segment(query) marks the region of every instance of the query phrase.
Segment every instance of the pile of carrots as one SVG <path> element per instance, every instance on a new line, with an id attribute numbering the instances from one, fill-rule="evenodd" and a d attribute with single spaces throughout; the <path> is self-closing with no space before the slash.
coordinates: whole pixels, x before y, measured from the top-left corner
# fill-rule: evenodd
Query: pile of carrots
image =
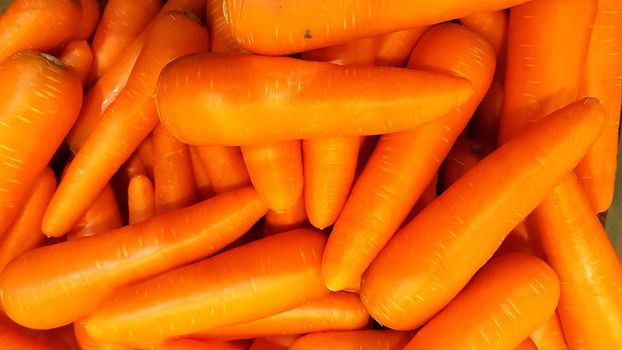
<path id="1" fill-rule="evenodd" d="M 599 220 L 613 199 L 622 93 L 622 0 L 510 0 L 384 1 L 118 0 L 15 0 L 0 16 L 0 349 L 110 349 L 317 350 L 622 350 L 622 265 Z"/>

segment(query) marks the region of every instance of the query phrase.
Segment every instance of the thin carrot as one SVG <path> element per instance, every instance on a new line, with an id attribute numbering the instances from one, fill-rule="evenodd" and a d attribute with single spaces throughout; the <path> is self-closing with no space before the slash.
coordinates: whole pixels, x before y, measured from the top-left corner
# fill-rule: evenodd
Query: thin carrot
<path id="1" fill-rule="evenodd" d="M 214 328 L 193 335 L 193 337 L 199 337 L 211 339 L 243 339 L 277 335 L 288 335 L 303 334 L 326 331 L 351 330 L 362 328 L 369 323 L 369 315 L 363 306 L 358 295 L 345 292 L 334 292 L 322 298 L 292 309 L 262 319 L 230 326 Z"/>
<path id="2" fill-rule="evenodd" d="M 467 172 L 471 168 L 494 150 L 494 145 L 483 139 L 473 138 L 467 139 L 460 139 L 456 141 L 444 162 L 442 166 L 440 174 L 442 187 L 446 189 Z"/>
<path id="3" fill-rule="evenodd" d="M 207 49 L 208 35 L 204 28 L 188 15 L 177 12 L 171 12 L 157 18 L 150 28 L 142 51 L 123 91 L 104 113 L 100 122 L 89 136 L 71 164 L 44 216 L 43 231 L 50 236 L 61 236 L 70 229 L 93 201 L 106 183 L 111 179 L 114 174 L 136 149 L 141 142 L 157 124 L 157 113 L 155 103 L 150 94 L 155 88 L 158 75 L 165 64 L 182 55 Z"/>
<path id="4" fill-rule="evenodd" d="M 559 281 L 553 269 L 543 261 L 531 255 L 520 253 L 512 253 L 492 259 L 452 301 L 417 333 L 403 350 L 416 350 L 445 348 L 450 349 L 480 349 L 513 350 L 553 313 L 559 299 L 560 288 Z"/>
<path id="5" fill-rule="evenodd" d="M 138 224 L 127 226 L 105 233 L 35 249 L 13 260 L 0 275 L 0 290 L 4 312 L 17 322 L 31 328 L 51 328 L 70 323 L 87 315 L 108 294 L 115 289 L 183 264 L 214 253 L 241 236 L 267 211 L 252 188 L 248 187 L 215 197 L 184 209 L 158 216 Z"/>
<path id="6" fill-rule="evenodd" d="M 82 12 L 80 19 L 77 26 L 74 31 L 72 38 L 76 40 L 89 40 L 94 32 L 98 24 L 100 18 L 101 12 L 101 3 L 97 0 L 79 0 L 81 7 Z"/>
<path id="7" fill-rule="evenodd" d="M 2 145 L 0 149 L 0 235 L 7 228 L 17 213 L 31 186 L 50 160 L 78 115 L 82 96 L 82 88 L 78 79 L 54 57 L 27 50 L 15 54 L 0 64 L 0 138 Z"/>
<path id="8" fill-rule="evenodd" d="M 377 330 L 364 330 L 360 331 L 341 331 L 316 333 L 303 336 L 296 340 L 289 350 L 313 350 L 317 349 L 330 350 L 402 350 L 412 337 L 413 333 L 409 332 L 390 331 L 386 330 L 381 331 Z"/>
<path id="9" fill-rule="evenodd" d="M 113 230 L 122 226 L 123 223 L 115 195 L 111 185 L 107 184 L 98 196 L 94 203 L 90 206 L 88 210 L 72 230 L 68 232 L 68 239 L 74 239 L 94 235 Z"/>
<path id="10" fill-rule="evenodd" d="M 568 348 L 563 332 L 561 322 L 557 311 L 535 331 L 529 336 L 537 346 L 537 350 L 567 350 Z"/>
<path id="11" fill-rule="evenodd" d="M 251 184 L 250 179 L 241 151 L 239 147 L 213 146 L 197 146 L 200 156 L 206 168 L 214 190 L 216 194 L 225 192 L 249 185 Z"/>
<path id="12" fill-rule="evenodd" d="M 223 12 L 223 4 L 221 0 L 206 0 L 206 15 L 208 30 L 210 34 L 210 51 L 215 52 L 238 54 L 244 54 L 249 52 L 242 48 L 241 48 L 233 38 L 229 26 L 224 17 Z"/>
<path id="13" fill-rule="evenodd" d="M 540 350 L 533 341 L 529 338 L 527 338 L 522 342 L 513 350 Z"/>
<path id="14" fill-rule="evenodd" d="M 379 38 L 373 37 L 371 38 L 365 38 L 357 40 L 341 45 L 328 47 L 304 52 L 300 55 L 303 60 L 327 62 L 341 65 L 351 65 L 370 66 L 374 65 L 379 46 Z"/>
<path id="15" fill-rule="evenodd" d="M 93 56 L 90 47 L 86 41 L 82 40 L 75 40 L 68 43 L 63 50 L 59 58 L 61 62 L 62 62 L 71 69 L 84 85 L 86 78 L 92 62 Z"/>
<path id="16" fill-rule="evenodd" d="M 309 229 L 300 229 L 274 235 L 233 249 L 206 260 L 171 271 L 141 283 L 116 291 L 95 310 L 86 321 L 87 333 L 95 339 L 112 342 L 141 342 L 193 333 L 201 330 L 251 321 L 290 309 L 329 294 L 322 281 L 320 273 L 320 261 L 326 238 L 319 232 Z"/>
<path id="17" fill-rule="evenodd" d="M 128 201 L 129 223 L 134 224 L 144 221 L 154 216 L 156 212 L 155 203 L 155 192 L 154 187 L 148 177 L 144 175 L 139 175 L 132 178 L 129 183 L 128 190 Z"/>
<path id="18" fill-rule="evenodd" d="M 29 49 L 40 51 L 46 51 L 61 44 L 70 38 L 74 31 L 76 23 L 80 22 L 81 14 L 80 4 L 78 0 L 14 0 L 0 17 L 0 63 L 18 51 Z"/>
<path id="19" fill-rule="evenodd" d="M 159 124 L 153 131 L 153 141 L 155 161 L 154 168 L 154 178 L 155 200 L 156 214 L 160 214 L 185 207 L 195 203 L 197 201 L 197 197 L 192 169 L 189 147 L 170 135 L 170 133 Z"/>
<path id="20" fill-rule="evenodd" d="M 412 50 L 419 39 L 429 28 L 429 26 L 422 26 L 387 34 L 379 37 L 379 42 L 375 60 L 375 65 L 380 66 L 401 67 L 405 66 L 412 51 Z"/>
<path id="21" fill-rule="evenodd" d="M 414 129 L 382 136 L 363 172 L 357 181 L 332 231 L 323 260 L 323 276 L 330 290 L 341 290 L 359 277 L 401 224 L 436 173 L 441 161 L 449 151 L 453 142 L 464 128 L 473 112 L 486 91 L 494 72 L 494 54 L 489 44 L 478 35 L 459 25 L 445 24 L 429 30 L 421 39 L 413 51 L 409 67 L 451 74 L 471 80 L 476 92 L 467 103 L 440 120 Z"/>
<path id="22" fill-rule="evenodd" d="M 150 134 L 145 137 L 138 147 L 137 151 L 142 162 L 145 168 L 145 172 L 150 178 L 154 179 L 155 157 L 154 147 L 153 140 L 153 136 L 154 135 Z"/>
<path id="23" fill-rule="evenodd" d="M 304 198 L 301 196 L 294 206 L 282 212 L 268 211 L 264 219 L 263 236 L 268 236 L 276 233 L 283 232 L 302 227 L 308 226 L 308 221 Z"/>
<path id="24" fill-rule="evenodd" d="M 196 146 L 190 146 L 190 154 L 192 166 L 192 172 L 196 188 L 197 195 L 199 200 L 204 200 L 211 197 L 215 194 L 206 168 L 201 158 L 200 157 L 199 152 Z"/>
<path id="25" fill-rule="evenodd" d="M 422 324 L 443 308 L 466 284 L 479 268 L 490 258 L 506 236 L 580 160 L 602 129 L 604 111 L 598 100 L 585 98 L 553 113 L 539 123 L 506 143 L 477 164 L 450 187 L 393 237 L 368 268 L 362 279 L 361 298 L 371 315 L 380 322 L 395 329 L 410 329 Z"/>

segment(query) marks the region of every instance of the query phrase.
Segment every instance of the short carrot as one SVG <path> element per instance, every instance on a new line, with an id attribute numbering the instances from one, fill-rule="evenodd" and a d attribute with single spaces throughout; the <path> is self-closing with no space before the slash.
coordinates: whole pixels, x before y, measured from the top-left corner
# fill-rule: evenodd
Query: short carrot
<path id="1" fill-rule="evenodd" d="M 263 234 L 264 237 L 274 234 L 308 226 L 308 220 L 303 196 L 301 196 L 295 205 L 282 212 L 268 211 L 264 219 Z"/>
<path id="2" fill-rule="evenodd" d="M 32 184 L 50 160 L 78 115 L 82 97 L 82 87 L 79 80 L 63 65 L 54 57 L 27 50 L 18 52 L 0 64 L 0 139 L 2 143 L 0 150 L 0 233 L 4 232 L 18 211 L 19 207 Z M 24 142 L 28 140 L 36 140 L 36 142 Z"/>
<path id="3" fill-rule="evenodd" d="M 309 229 L 301 229 L 274 235 L 227 251 L 206 260 L 171 271 L 114 293 L 96 309 L 86 321 L 86 328 L 89 335 L 96 339 L 111 342 L 141 342 L 193 333 L 201 330 L 251 321 L 284 311 L 329 294 L 322 281 L 320 273 L 320 261 L 326 238 L 319 232 Z"/>
<path id="4" fill-rule="evenodd" d="M 46 329 L 68 324 L 87 315 L 113 290 L 214 253 L 244 234 L 267 211 L 254 190 L 248 187 L 215 197 L 190 207 L 158 216 L 138 224 L 127 226 L 105 233 L 35 249 L 13 260 L 0 275 L 0 291 L 3 309 L 14 321 L 31 328 Z"/>
<path id="5" fill-rule="evenodd" d="M 101 14 L 101 5 L 100 1 L 96 0 L 79 0 L 81 7 L 82 12 L 78 24 L 73 33 L 72 38 L 78 40 L 89 40 L 93 34 L 98 24 Z"/>
<path id="6" fill-rule="evenodd" d="M 437 172 L 441 161 L 449 151 L 453 142 L 464 128 L 477 105 L 485 93 L 492 77 L 494 69 L 494 54 L 489 44 L 478 35 L 459 25 L 445 24 L 429 30 L 421 39 L 413 51 L 408 67 L 450 74 L 469 79 L 475 88 L 475 93 L 465 105 L 453 111 L 441 120 L 407 131 L 382 135 L 370 159 L 355 184 L 331 233 L 323 260 L 323 276 L 330 290 L 341 290 L 361 276 L 374 258 L 402 223 L 415 203 Z"/>
<path id="7" fill-rule="evenodd" d="M 206 15 L 208 30 L 210 34 L 210 51 L 215 52 L 237 54 L 244 54 L 249 52 L 242 48 L 241 48 L 233 38 L 229 26 L 224 17 L 223 12 L 223 4 L 221 0 L 206 0 Z"/>
<path id="8" fill-rule="evenodd" d="M 463 104 L 473 94 L 469 81 L 439 74 L 386 67 L 346 67 L 320 62 L 303 61 L 285 57 L 271 57 L 244 55 L 197 54 L 181 58 L 166 67 L 160 76 L 156 97 L 161 122 L 176 137 L 187 144 L 217 144 L 230 146 L 322 137 L 351 136 L 393 132 L 414 127 L 439 118 L 449 111 Z"/>
<path id="9" fill-rule="evenodd" d="M 561 322 L 557 311 L 536 330 L 529 336 L 537 346 L 537 350 L 567 350 L 568 348 L 563 332 Z"/>
<path id="10" fill-rule="evenodd" d="M 363 330 L 361 331 L 343 331 L 325 332 L 306 335 L 298 338 L 290 348 L 290 350 L 313 350 L 317 349 L 330 350 L 402 350 L 412 337 L 413 332 L 404 332 L 384 330 Z"/>
<path id="11" fill-rule="evenodd" d="M 199 154 L 204 164 L 215 193 L 218 194 L 246 186 L 251 184 L 250 178 L 240 149 L 239 147 L 216 146 L 197 146 Z"/>
<path id="12" fill-rule="evenodd" d="M 207 49 L 208 37 L 207 31 L 188 15 L 178 12 L 171 12 L 156 19 L 147 34 L 143 50 L 139 56 L 125 87 L 117 98 L 104 113 L 100 122 L 89 136 L 69 167 L 44 216 L 43 231 L 50 236 L 61 236 L 70 229 L 93 201 L 106 183 L 136 149 L 141 142 L 157 124 L 157 110 L 151 94 L 156 85 L 158 75 L 165 64 L 182 55 Z"/>
<path id="13" fill-rule="evenodd" d="M 378 38 L 379 42 L 375 60 L 375 65 L 380 66 L 401 67 L 405 66 L 415 45 L 419 39 L 429 28 L 429 26 L 421 26 L 410 29 L 386 34 Z"/>
<path id="14" fill-rule="evenodd" d="M 553 113 L 539 123 L 507 142 L 473 167 L 394 236 L 376 258 L 363 276 L 361 291 L 362 300 L 373 318 L 394 329 L 411 329 L 424 323 L 440 310 L 461 290 L 480 267 L 490 258 L 506 236 L 582 158 L 602 129 L 604 111 L 598 100 L 587 98 L 575 102 Z"/>
<path id="15" fill-rule="evenodd" d="M 70 68 L 83 84 L 84 85 L 89 70 L 92 62 L 93 56 L 90 47 L 86 41 L 82 40 L 75 40 L 68 43 L 59 57 L 60 61 Z"/>
<path id="16" fill-rule="evenodd" d="M 200 157 L 199 152 L 196 146 L 190 146 L 190 154 L 192 166 L 192 172 L 194 180 L 196 186 L 196 190 L 197 196 L 199 200 L 204 200 L 211 197 L 215 194 L 206 168 L 201 158 Z"/>
<path id="17" fill-rule="evenodd" d="M 114 192 L 110 184 L 107 184 L 87 211 L 74 228 L 68 232 L 68 239 L 72 239 L 94 235 L 116 229 L 124 225 L 122 219 Z"/>
<path id="18" fill-rule="evenodd" d="M 553 269 L 543 261 L 531 255 L 520 253 L 512 253 L 492 259 L 454 299 L 419 331 L 403 350 L 443 349 L 478 349 L 513 350 L 553 313 L 559 299 L 560 288 L 559 281 Z"/>
<path id="19" fill-rule="evenodd" d="M 540 350 L 533 341 L 529 338 L 527 338 L 517 346 L 514 350 Z"/>
<path id="20" fill-rule="evenodd" d="M 154 216 L 156 212 L 155 203 L 155 191 L 152 183 L 148 177 L 144 175 L 139 175 L 132 178 L 129 183 L 128 190 L 128 201 L 129 223 L 134 224 L 144 221 Z"/>
<path id="21" fill-rule="evenodd" d="M 483 139 L 473 138 L 467 139 L 460 139 L 456 141 L 444 162 L 441 168 L 440 176 L 441 184 L 444 189 L 447 188 L 467 172 L 472 167 L 484 158 L 494 150 L 494 145 Z"/>

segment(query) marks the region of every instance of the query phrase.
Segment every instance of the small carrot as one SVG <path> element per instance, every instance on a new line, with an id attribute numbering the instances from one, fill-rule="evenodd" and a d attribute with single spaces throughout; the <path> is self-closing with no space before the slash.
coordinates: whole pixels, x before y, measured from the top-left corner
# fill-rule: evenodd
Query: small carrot
<path id="1" fill-rule="evenodd" d="M 86 321 L 86 328 L 89 335 L 98 340 L 113 342 L 143 342 L 193 333 L 201 330 L 246 322 L 269 316 L 298 306 L 315 299 L 321 298 L 329 293 L 322 281 L 320 273 L 320 261 L 326 238 L 319 232 L 309 229 L 301 229 L 274 235 L 227 251 L 214 257 L 166 273 L 114 293 L 96 309 Z"/>
<path id="2" fill-rule="evenodd" d="M 529 336 L 537 346 L 537 350 L 567 350 L 568 348 L 563 332 L 561 322 L 557 311 L 535 331 Z"/>
<path id="3" fill-rule="evenodd" d="M 248 187 L 214 197 L 190 207 L 158 216 L 138 224 L 127 226 L 105 233 L 35 249 L 13 260 L 0 275 L 0 291 L 3 309 L 13 320 L 30 328 L 46 329 L 68 324 L 87 315 L 112 290 L 214 253 L 244 234 L 267 211 L 252 188 Z"/>
<path id="4" fill-rule="evenodd" d="M 303 336 L 297 339 L 289 350 L 313 350 L 317 349 L 330 350 L 402 350 L 404 347 L 413 336 L 413 332 L 404 332 L 384 330 L 363 330 L 359 331 L 340 331 L 316 333 Z"/>
<path id="5" fill-rule="evenodd" d="M 539 123 L 507 142 L 473 167 L 402 229 L 396 233 L 372 263 L 363 276 L 361 291 L 362 301 L 372 316 L 381 323 L 395 329 L 411 329 L 424 323 L 444 307 L 467 283 L 474 274 L 492 255 L 512 228 L 534 209 L 547 194 L 580 160 L 602 129 L 604 111 L 598 100 L 587 98 L 575 102 L 553 113 Z"/>
<path id="6" fill-rule="evenodd" d="M 303 196 L 301 196 L 294 206 L 282 212 L 268 211 L 264 219 L 263 236 L 268 236 L 276 233 L 285 232 L 294 229 L 308 226 L 308 220 Z"/>
<path id="7" fill-rule="evenodd" d="M 553 313 L 559 299 L 560 287 L 559 281 L 553 269 L 543 261 L 531 255 L 520 253 L 512 253 L 492 259 L 454 299 L 419 331 L 403 350 L 443 349 L 480 349 L 513 350 Z"/>
<path id="8" fill-rule="evenodd" d="M 145 169 L 145 173 L 152 179 L 154 179 L 154 170 L 156 161 L 155 158 L 155 153 L 153 141 L 153 134 L 151 133 L 145 137 L 138 147 L 137 152 L 143 164 Z"/>
<path id="9" fill-rule="evenodd" d="M 89 136 L 69 167 L 44 216 L 43 231 L 50 236 L 61 236 L 70 229 L 93 201 L 104 186 L 136 149 L 140 143 L 157 124 L 157 113 L 155 104 L 151 94 L 156 85 L 158 75 L 165 64 L 182 55 L 207 49 L 208 35 L 204 28 L 188 15 L 176 11 L 159 17 L 151 26 L 146 38 L 144 47 L 123 91 L 104 113 L 100 122 Z"/>
<path id="10" fill-rule="evenodd" d="M 123 223 L 117 202 L 114 192 L 110 184 L 108 183 L 100 193 L 95 201 L 89 208 L 85 214 L 76 225 L 68 234 L 68 239 L 74 239 L 98 234 L 116 229 L 124 225 Z"/>
<path id="11" fill-rule="evenodd" d="M 518 347 L 514 348 L 514 350 L 540 350 L 533 341 L 529 338 L 528 338 L 521 342 Z"/>
<path id="12" fill-rule="evenodd" d="M 192 166 L 192 172 L 196 188 L 197 195 L 199 200 L 204 200 L 211 197 L 215 194 L 206 168 L 201 158 L 200 157 L 199 152 L 196 146 L 190 146 L 190 154 Z"/>
<path id="13" fill-rule="evenodd" d="M 216 194 L 222 193 L 252 184 L 240 149 L 239 147 L 215 146 L 197 146 L 199 154 L 204 164 L 209 177 L 212 183 L 213 189 Z"/>
<path id="14" fill-rule="evenodd" d="M 78 40 L 89 40 L 93 34 L 98 24 L 101 14 L 101 3 L 97 0 L 78 0 L 81 4 L 81 8 L 82 12 L 77 28 L 74 30 L 72 38 Z"/>
<path id="15" fill-rule="evenodd" d="M 144 175 L 139 175 L 132 178 L 129 183 L 128 190 L 128 201 L 129 223 L 134 224 L 144 221 L 154 216 L 156 212 L 155 203 L 155 190 L 149 178 Z"/>
<path id="16" fill-rule="evenodd" d="M 403 67 L 407 62 L 412 50 L 419 39 L 429 28 L 429 26 L 422 26 L 387 34 L 379 37 L 379 42 L 375 60 L 375 65 L 380 66 L 399 67 Z"/>
<path id="17" fill-rule="evenodd" d="M 441 169 L 441 182 L 443 189 L 447 188 L 467 172 L 471 168 L 494 150 L 494 145 L 483 139 L 473 138 L 468 139 L 460 139 L 456 141 L 444 162 Z"/>
<path id="18" fill-rule="evenodd" d="M 93 56 L 90 47 L 86 41 L 82 40 L 75 40 L 68 43 L 63 50 L 59 58 L 61 62 L 62 62 L 71 69 L 84 85 L 89 70 L 92 62 Z"/>
<path id="19" fill-rule="evenodd" d="M 374 37 L 356 40 L 342 45 L 323 48 L 304 52 L 300 55 L 303 60 L 314 61 L 327 62 L 340 65 L 349 65 L 370 66 L 374 65 L 379 45 L 379 39 Z"/>
<path id="20" fill-rule="evenodd" d="M 82 88 L 78 79 L 54 57 L 27 50 L 18 52 L 0 64 L 0 139 L 2 143 L 0 150 L 0 235 L 9 226 L 34 181 L 47 165 L 78 115 L 82 96 Z"/>
<path id="21" fill-rule="evenodd" d="M 0 16 L 0 63 L 18 51 L 29 49 L 40 51 L 46 51 L 60 45 L 71 37 L 75 29 L 75 25 L 80 22 L 81 12 L 79 1 L 75 0 L 14 0 L 6 10 Z"/>
<path id="22" fill-rule="evenodd" d="M 230 146 L 322 137 L 351 136 L 393 132 L 414 127 L 439 118 L 449 111 L 463 104 L 472 95 L 472 88 L 467 80 L 439 74 L 386 67 L 346 67 L 320 62 L 303 61 L 285 57 L 269 57 L 246 55 L 197 54 L 181 58 L 166 67 L 160 76 L 156 98 L 161 122 L 176 137 L 187 144 L 217 144 Z M 332 118 L 325 118 L 328 112 Z M 247 112 L 252 105 L 252 113 Z"/>
<path id="23" fill-rule="evenodd" d="M 221 0 L 206 0 L 206 15 L 208 30 L 210 34 L 210 51 L 215 52 L 237 54 L 245 54 L 249 52 L 242 48 L 241 48 L 233 38 L 229 26 L 223 14 L 223 4 Z"/>

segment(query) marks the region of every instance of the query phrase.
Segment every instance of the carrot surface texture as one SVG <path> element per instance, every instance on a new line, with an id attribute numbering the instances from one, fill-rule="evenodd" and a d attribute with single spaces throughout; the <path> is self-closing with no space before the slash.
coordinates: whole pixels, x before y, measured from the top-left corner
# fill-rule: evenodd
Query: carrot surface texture
<path id="1" fill-rule="evenodd" d="M 294 342 L 289 350 L 313 350 L 317 349 L 328 350 L 402 350 L 412 337 L 413 332 L 404 332 L 384 330 L 382 331 L 372 330 L 357 331 L 325 332 L 310 334 L 301 337 Z"/>
<path id="2" fill-rule="evenodd" d="M 558 311 L 556 311 L 552 316 L 530 335 L 530 337 L 536 345 L 538 350 L 567 350 L 568 346 L 565 339 Z"/>
<path id="3" fill-rule="evenodd" d="M 218 196 L 190 207 L 158 216 L 143 222 L 85 238 L 51 245 L 33 250 L 12 261 L 0 275 L 0 291 L 3 309 L 14 321 L 30 328 L 47 329 L 64 325 L 86 316 L 113 290 L 214 253 L 244 234 L 267 211 L 254 190 L 248 187 Z"/>
<path id="4" fill-rule="evenodd" d="M 44 216 L 43 229 L 46 234 L 59 237 L 69 230 L 94 200 L 103 187 L 156 125 L 158 121 L 156 107 L 152 97 L 159 72 L 165 64 L 184 54 L 207 50 L 208 42 L 208 35 L 206 30 L 190 16 L 179 12 L 171 12 L 157 18 L 148 31 L 144 47 L 124 89 L 103 115 L 101 121 L 89 136 L 71 164 Z"/>
<path id="5" fill-rule="evenodd" d="M 0 150 L 0 233 L 4 232 L 16 215 L 32 184 L 50 160 L 78 115 L 82 99 L 82 87 L 80 82 L 67 67 L 61 64 L 56 58 L 29 50 L 18 52 L 0 64 L 0 139 L 2 143 Z"/>
<path id="6" fill-rule="evenodd" d="M 197 146 L 190 146 L 190 158 L 192 166 L 192 174 L 194 179 L 196 190 L 197 196 L 199 201 L 212 197 L 215 193 L 213 189 L 211 179 L 210 181 L 209 175 L 205 166 L 200 156 Z"/>
<path id="7" fill-rule="evenodd" d="M 215 193 L 218 194 L 246 186 L 251 184 L 250 178 L 241 151 L 239 147 L 216 146 L 197 146 L 198 153 L 205 167 Z"/>
<path id="8" fill-rule="evenodd" d="M 361 291 L 362 301 L 374 319 L 394 329 L 411 329 L 421 325 L 443 308 L 467 283 L 476 272 L 493 254 L 507 234 L 538 205 L 545 196 L 582 158 L 602 130 L 605 112 L 598 100 L 586 98 L 575 102 L 553 113 L 539 123 L 509 141 L 474 166 L 394 236 L 376 258 L 363 276 Z"/>
<path id="9" fill-rule="evenodd" d="M 90 206 L 88 210 L 76 225 L 76 226 L 69 231 L 68 235 L 68 239 L 73 239 L 97 234 L 115 229 L 123 226 L 123 222 L 112 186 L 108 183 L 100 193 L 94 203 Z"/>
<path id="10" fill-rule="evenodd" d="M 304 198 L 301 196 L 295 205 L 282 212 L 269 211 L 264 218 L 263 237 L 268 236 L 276 233 L 289 231 L 297 228 L 301 228 L 309 225 L 305 208 Z"/>
<path id="11" fill-rule="evenodd" d="M 514 350 L 540 350 L 533 341 L 529 338 L 527 338 L 517 346 Z"/>
<path id="12" fill-rule="evenodd" d="M 404 66 L 407 62 L 412 50 L 419 39 L 429 28 L 429 26 L 423 26 L 387 34 L 378 38 L 378 48 L 375 60 L 375 65 L 380 66 L 400 67 Z"/>
<path id="13" fill-rule="evenodd" d="M 72 38 L 79 40 L 89 40 L 94 32 L 98 24 L 101 14 L 101 4 L 99 0 L 79 0 L 81 7 L 81 16 L 77 26 L 74 30 Z"/>
<path id="14" fill-rule="evenodd" d="M 320 276 L 320 260 L 326 239 L 322 233 L 310 229 L 301 229 L 278 234 L 238 247 L 197 263 L 171 271 L 133 286 L 117 291 L 101 304 L 86 321 L 86 328 L 89 335 L 96 339 L 111 342 L 141 342 L 193 333 L 201 330 L 246 322 L 269 316 L 298 306 L 329 294 Z"/>
<path id="15" fill-rule="evenodd" d="M 478 35 L 461 26 L 453 24 L 443 24 L 432 29 L 425 34 L 413 51 L 408 67 L 459 76 L 470 80 L 475 88 L 475 93 L 465 105 L 447 114 L 445 118 L 408 131 L 382 135 L 362 174 L 356 182 L 331 233 L 323 259 L 323 276 L 330 290 L 342 290 L 360 277 L 371 262 L 399 227 L 437 172 L 441 161 L 449 151 L 452 144 L 464 127 L 487 89 L 494 71 L 494 55 L 491 46 Z"/>
<path id="16" fill-rule="evenodd" d="M 151 181 L 146 175 L 138 175 L 131 178 L 128 188 L 128 205 L 129 223 L 132 224 L 138 223 L 146 220 L 154 216 L 156 212 L 155 203 L 155 191 Z"/>
<path id="17" fill-rule="evenodd" d="M 161 122 L 176 137 L 187 144 L 217 144 L 230 146 L 323 137 L 350 136 L 393 132 L 414 127 L 442 117 L 448 112 L 464 104 L 472 94 L 472 88 L 467 80 L 433 73 L 385 67 L 345 67 L 327 63 L 302 61 L 286 57 L 270 57 L 243 55 L 196 54 L 181 58 L 166 67 L 160 76 L 156 98 Z"/>
<path id="18" fill-rule="evenodd" d="M 84 84 L 86 80 L 88 72 L 92 63 L 93 55 L 89 44 L 83 40 L 75 40 L 68 43 L 59 57 L 60 61 L 70 68 L 79 80 Z"/>

